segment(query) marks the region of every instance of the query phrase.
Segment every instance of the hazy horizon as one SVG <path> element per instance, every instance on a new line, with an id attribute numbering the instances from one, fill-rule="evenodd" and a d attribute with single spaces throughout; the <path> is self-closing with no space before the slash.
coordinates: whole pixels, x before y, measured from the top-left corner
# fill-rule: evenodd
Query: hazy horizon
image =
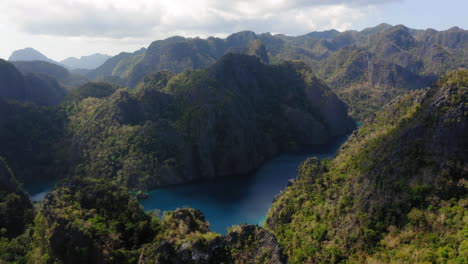
<path id="1" fill-rule="evenodd" d="M 259 33 L 283 34 L 293 36 L 306 34 L 310 32 L 334 29 L 341 31 L 352 30 L 360 30 L 383 23 L 394 25 L 401 24 L 411 28 L 445 30 L 457 26 L 464 29 L 468 28 L 468 22 L 464 13 L 468 8 L 468 2 L 460 0 L 436 1 L 410 0 L 335 0 L 331 1 L 315 0 L 308 1 L 300 0 L 289 1 L 281 0 L 230 1 L 230 2 L 206 0 L 194 2 L 183 0 L 161 1 L 137 0 L 130 2 L 119 0 L 78 0 L 70 1 L 52 0 L 46 9 L 38 3 L 25 0 L 12 1 L 0 1 L 0 7 L 5 14 L 0 20 L 0 30 L 8 35 L 10 39 L 0 44 L 0 58 L 7 59 L 13 51 L 29 47 L 36 49 L 53 60 L 60 61 L 69 57 L 87 56 L 96 53 L 115 55 L 124 51 L 131 52 L 147 46 L 153 41 L 177 35 L 188 37 L 225 37 L 230 34 L 245 30 L 249 30 Z"/>

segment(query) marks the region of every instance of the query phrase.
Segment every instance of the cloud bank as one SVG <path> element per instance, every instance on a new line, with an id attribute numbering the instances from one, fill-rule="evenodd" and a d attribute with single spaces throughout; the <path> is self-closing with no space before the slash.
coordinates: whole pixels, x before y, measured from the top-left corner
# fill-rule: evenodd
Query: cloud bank
<path id="1" fill-rule="evenodd" d="M 19 0 L 0 0 L 0 9 L 3 15 L 0 21 L 15 26 L 19 31 L 29 34 L 55 36 L 118 39 L 153 39 L 175 35 L 196 36 L 221 36 L 238 31 L 248 29 L 258 32 L 287 33 L 292 35 L 306 33 L 310 31 L 334 28 L 340 30 L 350 29 L 354 22 L 364 17 L 376 6 L 391 2 L 396 2 L 400 0 L 237 0 L 159 0 L 53 0 L 41 1 Z"/>

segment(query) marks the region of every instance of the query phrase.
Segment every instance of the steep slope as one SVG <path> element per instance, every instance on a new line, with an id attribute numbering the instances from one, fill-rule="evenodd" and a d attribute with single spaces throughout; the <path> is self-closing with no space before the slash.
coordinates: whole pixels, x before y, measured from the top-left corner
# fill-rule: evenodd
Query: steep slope
<path id="1" fill-rule="evenodd" d="M 64 138 L 65 116 L 55 109 L 51 109 L 30 104 L 21 104 L 12 102 L 8 102 L 0 98 L 0 156 L 4 157 L 14 172 L 19 181 L 24 182 L 42 182 L 49 179 L 57 178 L 61 173 L 62 166 L 59 162 L 61 155 L 58 154 L 60 149 L 56 147 Z"/>
<path id="2" fill-rule="evenodd" d="M 347 114 L 346 106 L 320 81 L 314 77 L 306 65 L 290 63 L 273 66 L 263 65 L 257 57 L 229 54 L 207 70 L 189 71 L 175 76 L 165 72 L 148 77 L 133 91 L 122 89 L 115 92 L 112 96 L 101 99 L 88 99 L 81 102 L 75 113 L 70 118 L 69 130 L 72 138 L 74 160 L 81 160 L 81 165 L 76 164 L 84 175 L 115 178 L 126 185 L 143 188 L 187 182 L 195 180 L 250 173 L 265 161 L 281 151 L 298 149 L 302 146 L 322 143 L 334 136 L 346 134 L 354 128 L 354 124 Z"/>
<path id="3" fill-rule="evenodd" d="M 0 156 L 0 263 L 27 263 L 27 256 L 30 251 L 31 239 L 29 226 L 33 223 L 34 216 L 33 206 L 27 194 L 22 190 L 13 173 L 6 163 L 4 159 Z"/>
<path id="4" fill-rule="evenodd" d="M 26 99 L 27 93 L 27 87 L 23 75 L 16 69 L 14 65 L 5 61 L 0 59 L 0 97 L 11 100 L 15 100 L 22 101 Z"/>
<path id="5" fill-rule="evenodd" d="M 166 214 L 161 221 L 155 215 L 145 214 L 134 197 L 129 194 L 128 190 L 110 181 L 82 178 L 73 179 L 63 183 L 55 190 L 47 196 L 34 221 L 34 232 L 29 262 L 34 263 L 65 263 L 69 264 L 80 263 L 159 263 L 163 264 L 176 263 L 198 264 L 219 263 L 239 264 L 244 263 L 287 263 L 279 245 L 271 233 L 258 226 L 236 226 L 226 237 L 210 232 L 209 225 L 200 211 L 192 209 L 180 209 Z"/>
<path id="6" fill-rule="evenodd" d="M 466 255 L 465 237 L 462 230 L 468 228 L 461 218 L 466 217 L 468 140 L 468 70 L 458 70 L 450 73 L 441 79 L 433 89 L 412 92 L 396 99 L 386 106 L 353 135 L 333 160 L 322 162 L 312 157 L 301 165 L 296 181 L 277 198 L 267 220 L 267 225 L 279 239 L 293 263 L 370 263 L 394 263 L 424 261 L 443 263 L 461 261 Z"/>
<path id="7" fill-rule="evenodd" d="M 14 65 L 6 61 L 0 60 L 0 97 L 9 100 L 21 101 L 22 102 L 26 101 L 41 105 L 55 105 L 61 102 L 61 101 L 65 96 L 66 92 L 55 79 L 41 73 L 31 73 L 29 72 L 23 75 L 22 73 L 18 71 Z M 44 63 L 50 65 L 49 63 L 43 62 L 36 62 L 40 64 Z M 58 66 L 52 65 L 55 67 L 60 67 Z"/>
<path id="8" fill-rule="evenodd" d="M 353 46 L 347 46 L 339 49 L 331 54 L 326 60 L 315 65 L 318 70 L 318 76 L 324 78 L 332 88 L 350 107 L 352 116 L 359 120 L 363 120 L 392 99 L 408 90 L 425 88 L 431 85 L 436 79 L 447 71 L 464 66 L 467 58 L 466 54 L 460 50 L 452 47 L 458 47 L 454 44 L 442 46 L 440 41 L 435 38 L 425 37 L 426 31 L 416 31 L 399 25 L 394 27 L 386 27 L 367 36 L 365 42 L 359 40 L 366 30 L 356 33 L 356 41 Z M 459 30 L 459 38 L 468 37 L 467 31 Z M 448 32 L 434 32 L 434 35 L 445 34 Z"/>
<path id="9" fill-rule="evenodd" d="M 78 102 L 83 100 L 87 98 L 102 98 L 110 96 L 120 87 L 108 83 L 102 82 L 90 82 L 76 88 L 72 90 L 69 94 L 67 99 L 70 101 Z"/>
<path id="10" fill-rule="evenodd" d="M 256 42 L 257 38 L 256 34 L 250 31 L 246 31 L 233 34 L 224 40 L 216 38 L 209 38 L 205 40 L 197 38 L 193 39 L 188 39 L 181 37 L 175 37 L 160 41 L 153 42 L 149 47 L 141 61 L 137 63 L 131 71 L 128 77 L 128 86 L 133 87 L 142 80 L 143 77 L 151 73 L 164 70 L 179 73 L 187 69 L 198 69 L 205 68 L 213 64 L 225 54 L 231 52 L 253 55 L 258 55 L 262 60 L 267 60 L 266 52 L 262 50 L 262 42 Z"/>
<path id="11" fill-rule="evenodd" d="M 468 47 L 468 37 L 465 30 L 458 27 L 453 27 L 445 31 L 438 31 L 431 29 L 426 30 L 415 37 L 420 41 L 429 42 L 440 45 L 447 48 L 453 49 L 457 49 L 466 50 Z"/>
<path id="12" fill-rule="evenodd" d="M 114 74 L 112 74 L 114 70 L 121 61 L 128 59 L 132 57 L 137 56 L 146 52 L 146 48 L 143 48 L 139 50 L 132 53 L 123 52 L 106 60 L 102 65 L 91 71 L 87 73 L 86 77 L 90 78 L 91 80 L 95 80 L 99 78 L 100 77 L 112 76 Z"/>
<path id="13" fill-rule="evenodd" d="M 61 66 L 43 61 L 15 61 L 11 63 L 20 71 L 24 74 L 31 73 L 35 73 L 47 75 L 58 80 L 62 80 L 66 79 L 70 77 L 70 73 L 68 70 Z"/>
<path id="14" fill-rule="evenodd" d="M 46 75 L 57 80 L 60 84 L 70 89 L 77 86 L 84 84 L 88 80 L 83 76 L 79 75 L 70 73 L 67 69 L 59 65 L 43 61 L 15 61 L 11 63 L 20 71 L 25 75 L 29 74 L 42 75 Z"/>
<path id="15" fill-rule="evenodd" d="M 282 61 L 301 60 L 310 65 L 320 78 L 324 79 L 334 92 L 350 105 L 351 115 L 358 120 L 363 120 L 393 98 L 409 90 L 426 88 L 447 71 L 468 65 L 467 47 L 468 31 L 456 27 L 445 31 L 411 29 L 401 25 L 393 26 L 385 24 L 359 31 L 352 31 L 339 32 L 335 30 L 320 32 L 312 32 L 305 35 L 294 37 L 282 35 L 259 34 L 249 31 L 235 33 L 224 39 L 211 37 L 206 39 L 194 38 L 174 37 L 153 42 L 147 50 L 132 54 L 123 53 L 110 59 L 101 69 L 91 72 L 89 76 L 95 80 L 106 81 L 133 88 L 146 76 L 158 71 L 168 71 L 179 73 L 187 69 L 199 69 L 209 67 L 227 53 L 239 53 L 259 56 L 263 62 L 281 63 Z M 361 53 L 366 55 L 352 58 L 356 53 Z"/>
<path id="16" fill-rule="evenodd" d="M 38 105 L 48 106 L 52 106 L 57 105 L 62 102 L 67 93 L 65 89 L 57 82 L 57 80 L 46 75 L 41 74 L 27 73 L 24 77 L 27 89 L 27 95 L 25 99 L 20 101 L 32 102 Z"/>
<path id="17" fill-rule="evenodd" d="M 78 58 L 71 57 L 66 59 L 62 61 L 59 63 L 70 69 L 88 69 L 90 70 L 95 69 L 100 66 L 104 63 L 110 58 L 113 57 L 108 55 L 98 53 L 87 56 L 83 56 L 78 59 Z"/>
<path id="18" fill-rule="evenodd" d="M 153 222 L 150 216 L 145 214 L 141 209 L 137 201 L 122 187 L 108 181 L 101 181 L 90 179 L 76 179 L 64 183 L 46 197 L 42 207 L 35 218 L 33 244 L 31 263 L 128 263 L 127 259 L 138 258 L 134 251 L 144 243 L 151 242 L 156 233 L 157 223 Z"/>
<path id="19" fill-rule="evenodd" d="M 357 119 L 361 120 L 367 117 L 372 113 L 379 109 L 387 102 L 399 95 L 404 93 L 409 90 L 418 89 L 430 86 L 436 79 L 432 76 L 425 76 L 415 73 L 400 65 L 377 56 L 366 49 L 353 46 L 349 46 L 339 50 L 331 55 L 320 69 L 318 75 L 326 78 L 325 80 L 333 89 L 350 107 L 350 114 Z"/>
<path id="20" fill-rule="evenodd" d="M 43 61 L 51 63 L 58 64 L 58 63 L 47 57 L 38 51 L 32 48 L 24 48 L 26 49 L 22 49 L 14 51 L 10 56 L 8 60 L 8 61 L 12 62 L 13 61 Z"/>
<path id="21" fill-rule="evenodd" d="M 33 208 L 28 196 L 20 187 L 11 170 L 7 165 L 4 159 L 0 157 L 0 232 L 0 238 L 6 237 L 7 238 L 13 238 L 23 233 L 26 227 L 26 225 L 31 223 L 33 218 Z"/>
<path id="22" fill-rule="evenodd" d="M 266 49 L 255 33 L 248 31 L 233 34 L 225 39 L 211 37 L 207 39 L 193 38 L 186 38 L 177 36 L 162 40 L 154 41 L 147 49 L 142 49 L 134 53 L 122 53 L 110 59 L 100 67 L 86 75 L 95 80 L 106 80 L 111 81 L 116 84 L 126 84 L 127 86 L 134 87 L 147 75 L 159 71 L 171 71 L 175 73 L 179 73 L 187 69 L 198 69 L 205 68 L 213 64 L 222 57 L 225 53 L 239 53 L 258 56 L 264 62 L 268 62 L 268 57 Z"/>
<path id="23" fill-rule="evenodd" d="M 363 120 L 392 99 L 408 90 L 428 87 L 439 77 L 447 71 L 467 66 L 468 55 L 465 43 L 468 36 L 468 31 L 458 28 L 453 28 L 446 31 L 424 30 L 414 30 L 401 25 L 393 26 L 386 24 L 382 24 L 376 27 L 365 29 L 361 31 L 348 31 L 315 39 L 307 36 L 289 37 L 280 35 L 259 37 L 265 44 L 271 61 L 288 60 L 302 60 L 310 64 L 320 78 L 324 79 L 334 92 L 350 106 L 350 115 L 359 120 Z M 281 39 L 280 41 L 271 41 L 272 38 Z"/>

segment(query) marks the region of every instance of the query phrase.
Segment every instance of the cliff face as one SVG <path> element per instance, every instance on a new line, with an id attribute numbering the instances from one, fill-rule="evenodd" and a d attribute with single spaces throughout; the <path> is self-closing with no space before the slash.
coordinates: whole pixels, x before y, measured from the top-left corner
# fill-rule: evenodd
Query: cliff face
<path id="1" fill-rule="evenodd" d="M 414 30 L 401 25 L 394 26 L 384 24 L 371 28 L 360 31 L 351 31 L 339 32 L 334 30 L 322 32 L 314 32 L 301 36 L 292 37 L 283 35 L 259 34 L 249 31 L 235 33 L 224 39 L 210 37 L 206 39 L 194 38 L 174 37 L 153 42 L 147 50 L 132 54 L 119 55 L 110 59 L 105 71 L 96 70 L 90 73 L 95 78 L 102 77 L 114 83 L 134 87 L 146 76 L 154 72 L 164 70 L 179 73 L 188 69 L 200 69 L 209 67 L 227 53 L 238 53 L 258 56 L 264 63 L 297 60 L 303 61 L 313 68 L 315 73 L 328 84 L 338 96 L 349 105 L 353 118 L 363 120 L 392 99 L 410 89 L 421 89 L 431 86 L 433 82 L 447 71 L 466 66 L 468 61 L 466 41 L 468 37 L 468 31 L 456 27 L 445 31 L 425 30 Z"/>
<path id="2" fill-rule="evenodd" d="M 354 128 L 354 123 L 346 114 L 346 105 L 330 92 L 327 86 L 313 76 L 309 68 L 303 64 L 287 63 L 276 66 L 269 66 L 261 63 L 257 57 L 231 54 L 226 56 L 207 70 L 191 71 L 175 76 L 168 73 L 159 73 L 146 78 L 135 91 L 119 90 L 108 98 L 84 100 L 76 113 L 70 117 L 70 128 L 73 146 L 87 173 L 100 177 L 117 178 L 129 185 L 144 188 L 186 182 L 193 180 L 245 174 L 252 172 L 266 160 L 281 151 L 294 150 L 307 145 L 324 143 L 331 137 L 347 133 Z"/>
<path id="3" fill-rule="evenodd" d="M 27 91 L 26 84 L 24 78 L 20 72 L 15 68 L 15 66 L 3 60 L 0 60 L 0 96 L 7 99 L 12 100 L 24 100 L 26 96 L 26 89 Z"/>
<path id="4" fill-rule="evenodd" d="M 189 69 L 199 69 L 208 67 L 212 65 L 224 55 L 228 53 L 239 53 L 259 56 L 264 62 L 268 62 L 268 56 L 265 48 L 262 43 L 253 32 L 246 31 L 234 34 L 223 40 L 214 38 L 210 38 L 206 40 L 197 38 L 193 39 L 188 39 L 181 37 L 173 37 L 165 40 L 153 42 L 148 48 L 142 59 L 129 69 L 128 81 L 128 85 L 132 87 L 136 86 L 145 76 L 151 73 L 164 70 L 179 73 Z"/>
<path id="5" fill-rule="evenodd" d="M 9 102 L 0 98 L 0 155 L 4 157 L 20 182 L 40 182 L 63 175 L 60 173 L 62 166 L 59 161 L 63 157 L 58 153 L 62 150 L 56 147 L 64 138 L 64 116 L 56 110 L 31 104 L 20 104 L 16 102 Z"/>
<path id="6" fill-rule="evenodd" d="M 14 65 L 6 61 L 0 60 L 0 97 L 7 100 L 13 100 L 23 102 L 29 102 L 41 105 L 58 105 L 65 96 L 66 92 L 59 84 L 56 80 L 42 73 L 34 73 L 28 72 L 23 75 L 21 72 L 16 69 Z M 49 64 L 45 62 L 34 62 L 34 64 Z M 23 62 L 20 64 L 29 64 L 29 62 Z M 61 68 L 58 66 L 53 64 L 53 67 Z"/>
<path id="7" fill-rule="evenodd" d="M 36 263 L 128 263 L 127 257 L 133 256 L 131 250 L 151 241 L 156 232 L 150 217 L 143 212 L 135 198 L 129 195 L 126 189 L 108 181 L 101 181 L 87 178 L 85 179 L 72 179 L 62 184 L 51 193 L 47 195 L 34 221 L 34 234 L 32 244 L 31 262 Z"/>
<path id="8" fill-rule="evenodd" d="M 33 208 L 28 196 L 19 186 L 11 170 L 7 165 L 3 158 L 0 157 L 0 231 L 1 229 L 0 237 L 13 238 L 23 233 L 26 227 L 26 225 L 32 222 L 33 214 Z"/>
<path id="9" fill-rule="evenodd" d="M 32 75 L 46 77 L 51 80 L 53 80 L 62 91 L 61 92 L 56 88 L 55 94 L 61 96 L 62 99 L 65 94 L 65 90 L 59 86 L 61 85 L 69 90 L 73 88 L 81 85 L 87 82 L 87 79 L 83 76 L 79 74 L 72 73 L 67 69 L 62 66 L 57 64 L 44 61 L 13 61 L 12 64 L 27 77 Z M 46 96 L 52 96 L 54 95 L 50 92 L 41 91 Z M 54 103 L 48 103 L 51 104 L 58 104 L 61 100 L 55 100 Z M 37 90 L 40 90 L 37 87 L 31 86 Z"/>
<path id="10" fill-rule="evenodd" d="M 270 232 L 260 227 L 251 225 L 245 225 L 235 226 L 227 235 L 223 236 L 209 232 L 208 224 L 200 211 L 191 209 L 180 209 L 165 216 L 162 229 L 165 234 L 166 240 L 156 244 L 149 245 L 141 250 L 138 264 L 155 263 L 185 263 L 189 264 L 202 263 L 230 263 L 234 264 L 247 263 L 272 263 L 279 264 L 288 262 L 286 258 L 283 254 L 282 250 L 275 238 Z"/>
<path id="11" fill-rule="evenodd" d="M 433 30 L 418 31 L 407 28 L 401 25 L 392 27 L 388 26 L 375 29 L 351 33 L 352 40 L 350 44 L 333 51 L 323 60 L 313 63 L 318 71 L 318 76 L 324 79 L 331 87 L 350 107 L 352 117 L 362 120 L 367 117 L 397 96 L 402 94 L 408 90 L 425 88 L 430 86 L 442 75 L 451 70 L 466 66 L 466 45 L 462 44 L 462 40 L 467 38 L 468 34 L 464 29 L 452 30 L 438 32 Z"/>
<path id="12" fill-rule="evenodd" d="M 468 173 L 466 162 L 468 155 L 468 110 L 466 105 L 468 98 L 468 70 L 461 70 L 450 73 L 441 79 L 434 88 L 414 92 L 397 98 L 387 105 L 354 134 L 332 161 L 309 160 L 300 166 L 298 179 L 279 196 L 269 214 L 267 225 L 279 239 L 293 263 L 346 262 L 363 262 L 372 261 L 397 262 L 404 258 L 410 262 L 416 257 L 403 252 L 410 247 L 429 259 L 428 253 L 432 247 L 454 249 L 456 253 L 449 258 L 456 260 L 465 254 L 457 250 L 463 239 L 459 232 L 467 226 L 458 218 L 461 211 L 466 210 L 466 184 Z M 431 220 L 447 211 L 453 212 L 446 215 L 447 219 L 440 221 Z M 429 239 L 431 231 L 441 237 L 437 243 Z M 392 255 L 388 252 L 390 247 L 402 255 Z M 405 235 L 410 237 L 410 245 L 403 243 Z M 380 245 L 385 245 L 386 249 L 381 251 Z M 438 259 L 440 255 L 434 254 L 433 258 Z M 430 223 L 425 228 L 423 223 Z M 415 237 L 419 231 L 420 237 Z M 393 238 L 394 244 L 389 243 Z"/>
<path id="13" fill-rule="evenodd" d="M 209 225 L 200 211 L 192 209 L 180 209 L 166 214 L 163 219 L 144 213 L 134 197 L 128 194 L 128 190 L 112 182 L 85 178 L 73 179 L 63 183 L 55 190 L 47 196 L 39 211 L 34 223 L 35 234 L 32 241 L 32 253 L 29 260 L 34 263 L 165 263 L 277 263 L 287 263 L 281 248 L 272 234 L 259 226 L 237 226 L 225 236 L 209 232 Z"/>

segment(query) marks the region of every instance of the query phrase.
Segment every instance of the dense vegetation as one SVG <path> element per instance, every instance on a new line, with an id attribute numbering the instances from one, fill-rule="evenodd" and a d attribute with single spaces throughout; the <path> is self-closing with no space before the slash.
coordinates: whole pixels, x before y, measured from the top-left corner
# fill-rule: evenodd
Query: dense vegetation
<path id="1" fill-rule="evenodd" d="M 430 29 L 422 31 L 383 24 L 363 31 L 337 31 L 315 32 L 299 37 L 241 32 L 225 38 L 191 39 L 176 37 L 154 42 L 149 48 L 112 57 L 95 70 L 77 71 L 98 82 L 85 83 L 86 78 L 71 73 L 63 67 L 44 61 L 0 61 L 0 263 L 286 263 L 286 255 L 291 263 L 463 263 L 468 259 L 467 228 L 468 70 L 452 70 L 429 89 L 423 89 L 449 70 L 467 66 L 467 31 L 457 28 L 440 32 Z M 321 161 L 311 157 L 300 166 L 297 179 L 277 197 L 266 221 L 267 229 L 244 225 L 233 227 L 225 237 L 211 232 L 202 212 L 192 209 L 181 209 L 161 216 L 156 213 L 144 213 L 131 191 L 204 179 L 248 174 L 278 153 L 325 142 L 332 137 L 350 132 L 354 127 L 346 105 L 333 92 L 350 105 L 350 114 L 359 120 L 367 118 L 366 124 L 353 134 L 334 159 Z M 19 183 L 65 178 L 35 209 Z M 16 59 L 26 57 L 47 60 L 45 56 L 27 49 L 14 54 Z"/>
<path id="2" fill-rule="evenodd" d="M 281 151 L 297 149 L 305 145 L 322 143 L 335 136 L 344 134 L 352 130 L 355 124 L 346 116 L 346 106 L 320 81 L 313 76 L 308 67 L 300 63 L 289 63 L 273 66 L 262 64 L 256 57 L 241 55 L 228 55 L 206 70 L 188 71 L 178 75 L 162 72 L 146 77 L 135 90 L 119 89 L 109 97 L 84 99 L 76 106 L 69 117 L 68 131 L 72 143 L 70 155 L 75 173 L 95 177 L 117 178 L 123 184 L 138 188 L 144 188 L 232 175 L 244 175 L 258 168 L 261 163 Z M 76 90 L 83 92 L 85 87 Z"/>
<path id="3" fill-rule="evenodd" d="M 47 75 L 40 73 L 25 73 L 24 75 L 12 64 L 0 59 L 0 97 L 6 99 L 11 100 L 32 102 L 39 105 L 55 105 L 61 102 L 61 101 L 65 96 L 66 92 L 55 79 Z"/>
<path id="4" fill-rule="evenodd" d="M 117 179 L 120 183 L 138 189 L 232 175 L 245 175 L 259 167 L 261 163 L 282 151 L 295 150 L 307 145 L 323 143 L 334 136 L 345 134 L 353 129 L 354 125 L 346 113 L 346 106 L 320 81 L 313 76 L 308 66 L 298 62 L 269 66 L 252 56 L 230 54 L 226 56 L 216 64 L 206 70 L 188 71 L 178 75 L 167 72 L 161 72 L 147 76 L 133 91 L 105 83 L 87 83 L 70 91 L 60 106 L 51 108 L 0 100 L 0 143 L 0 153 L 8 162 L 22 182 L 38 182 L 42 180 L 80 175 L 100 178 Z M 23 71 L 44 71 L 36 74 L 48 73 L 57 76 L 68 73 L 65 69 L 43 62 L 18 62 Z M 10 64 L 5 61 L 5 89 L 18 86 L 8 80 L 24 77 Z"/>
<path id="5" fill-rule="evenodd" d="M 362 120 L 381 107 L 387 102 L 408 90 L 428 87 L 439 77 L 448 70 L 467 66 L 468 60 L 467 31 L 455 27 L 445 31 L 409 29 L 401 25 L 393 26 L 382 24 L 376 27 L 358 31 L 350 31 L 340 32 L 333 30 L 322 32 L 313 32 L 303 36 L 291 37 L 282 35 L 258 34 L 248 31 L 233 34 L 224 39 L 210 37 L 209 39 L 174 37 L 153 42 L 146 50 L 140 50 L 132 54 L 122 53 L 108 60 L 104 65 L 86 75 L 90 78 L 104 80 L 131 87 L 135 86 L 146 76 L 156 71 L 169 71 L 178 73 L 188 69 L 206 68 L 214 63 L 227 53 L 238 53 L 256 55 L 264 62 L 278 63 L 283 61 L 300 60 L 310 65 L 318 76 L 326 81 L 329 86 L 350 106 L 351 114 L 354 118 Z"/>
<path id="6" fill-rule="evenodd" d="M 62 162 L 63 158 L 62 154 L 66 148 L 64 143 L 65 137 L 65 115 L 56 109 L 28 104 L 21 104 L 17 102 L 9 102 L 0 98 L 0 156 L 4 157 L 20 182 L 39 182 L 62 176 L 64 167 Z"/>
<path id="7" fill-rule="evenodd" d="M 210 232 L 209 226 L 200 210 L 183 209 L 168 213 L 161 218 L 154 213 L 144 213 L 127 188 L 117 181 L 83 177 L 66 179 L 41 203 L 33 222 L 32 206 L 2 158 L 0 165 L 1 209 L 0 261 L 8 263 L 261 263 L 286 263 L 286 255 L 291 263 L 461 263 L 467 258 L 466 236 L 467 198 L 466 174 L 468 114 L 468 70 L 458 70 L 450 73 L 440 80 L 434 88 L 416 91 L 396 98 L 355 133 L 332 160 L 320 161 L 312 157 L 301 165 L 297 179 L 276 200 L 267 219 L 267 226 L 272 233 L 260 227 L 243 225 L 234 227 L 224 236 Z M 146 79 L 157 88 L 152 89 L 142 83 L 135 93 L 165 91 L 175 76 L 167 72 Z M 90 98 L 83 100 L 108 100 L 124 91 L 118 90 L 109 97 Z"/>
<path id="8" fill-rule="evenodd" d="M 4 159 L 0 157 L 0 239 L 3 237 L 10 238 L 15 237 L 23 233 L 27 224 L 31 222 L 33 214 L 32 206 L 26 193 L 22 190 L 12 172 L 6 163 Z"/>
<path id="9" fill-rule="evenodd" d="M 209 225 L 200 211 L 192 209 L 181 209 L 168 213 L 160 220 L 156 215 L 143 212 L 135 197 L 129 194 L 128 190 L 112 181 L 106 181 L 87 178 L 81 178 L 64 181 L 43 201 L 31 227 L 23 234 L 15 238 L 2 237 L 5 233 L 11 236 L 4 228 L 14 223 L 17 230 L 12 228 L 8 229 L 15 236 L 25 228 L 22 221 L 31 221 L 32 213 L 31 206 L 24 208 L 18 207 L 17 196 L 21 195 L 29 202 L 25 193 L 13 193 L 0 201 L 1 209 L 15 202 L 17 210 L 6 209 L 1 211 L 0 222 L 3 232 L 0 238 L 0 263 L 55 263 L 79 264 L 84 263 L 194 263 L 285 263 L 285 258 L 274 236 L 269 232 L 258 226 L 236 226 L 225 236 L 209 232 Z M 18 222 L 10 222 L 16 218 L 6 213 L 15 214 L 19 217 Z"/>
<path id="10" fill-rule="evenodd" d="M 458 70 L 450 73 L 440 80 L 434 88 L 412 92 L 394 100 L 354 134 L 333 160 L 321 162 L 312 158 L 302 164 L 296 182 L 285 190 L 275 202 L 269 214 L 267 225 L 276 235 L 288 254 L 291 263 L 360 263 L 364 262 L 379 263 L 425 262 L 436 263 L 464 263 L 467 256 L 466 240 L 467 178 L 468 140 L 468 70 Z"/>
<path id="11" fill-rule="evenodd" d="M 126 189 L 112 182 L 86 178 L 84 179 L 75 179 L 64 183 L 53 192 L 49 194 L 34 221 L 33 249 L 31 253 L 31 262 L 36 263 L 125 263 L 127 261 L 136 258 L 134 250 L 145 243 L 151 242 L 156 233 L 158 223 L 142 211 L 136 199 L 129 194 Z"/>
<path id="12" fill-rule="evenodd" d="M 8 166 L 4 159 L 0 156 L 0 263 L 25 263 L 27 253 L 30 248 L 29 230 L 26 230 L 28 225 L 32 223 L 34 215 L 33 207 L 28 196 L 21 188 L 12 171 Z"/>
<path id="13" fill-rule="evenodd" d="M 64 87 L 70 90 L 77 86 L 81 85 L 87 82 L 87 79 L 83 76 L 71 73 L 69 70 L 57 64 L 44 61 L 14 61 L 10 63 L 15 64 L 15 67 L 25 75 L 32 74 L 42 76 L 46 76 L 54 79 Z M 50 93 L 46 96 L 51 96 L 54 95 Z M 64 98 L 62 92 L 62 96 L 60 99 Z M 57 103 L 61 101 L 58 99 Z"/>
<path id="14" fill-rule="evenodd" d="M 188 69 L 197 69 L 206 68 L 212 65 L 227 53 L 238 53 L 258 56 L 265 63 L 279 63 L 283 61 L 300 60 L 310 65 L 317 76 L 325 81 L 339 97 L 349 105 L 351 116 L 360 122 L 397 96 L 403 94 L 408 90 L 426 88 L 447 71 L 468 66 L 468 31 L 455 27 L 445 31 L 411 29 L 402 25 L 392 26 L 384 23 L 375 27 L 362 30 L 339 32 L 335 30 L 320 32 L 314 32 L 301 36 L 292 37 L 283 35 L 259 34 L 249 31 L 245 31 L 233 34 L 224 39 L 211 37 L 206 39 L 181 37 L 177 36 L 153 42 L 147 49 L 143 48 L 133 53 L 124 52 L 108 59 L 96 69 L 76 70 L 66 78 L 57 80 L 62 84 L 70 88 L 81 85 L 87 80 L 110 82 L 122 86 L 134 88 L 147 76 L 157 71 L 170 71 L 174 73 L 180 73 Z M 44 62 L 44 67 L 57 64 L 36 51 L 30 55 L 30 50 L 19 50 L 11 57 L 27 61 L 14 63 L 39 64 L 30 60 L 40 60 Z M 82 59 L 103 61 L 105 57 L 93 55 Z M 35 73 L 44 71 L 33 66 Z M 19 52 L 25 55 L 18 57 Z"/>

